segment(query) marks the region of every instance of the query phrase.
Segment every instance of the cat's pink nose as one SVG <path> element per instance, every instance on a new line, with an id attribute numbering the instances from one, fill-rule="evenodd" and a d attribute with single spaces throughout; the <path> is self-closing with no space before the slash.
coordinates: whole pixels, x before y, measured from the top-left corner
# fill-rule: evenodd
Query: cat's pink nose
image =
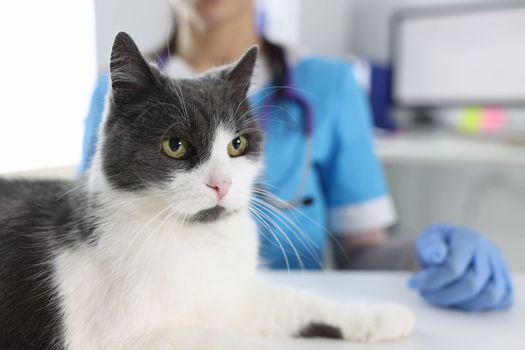
<path id="1" fill-rule="evenodd" d="M 211 188 L 216 191 L 219 201 L 226 195 L 230 187 L 232 182 L 231 179 L 210 179 L 208 182 L 207 186 Z"/>

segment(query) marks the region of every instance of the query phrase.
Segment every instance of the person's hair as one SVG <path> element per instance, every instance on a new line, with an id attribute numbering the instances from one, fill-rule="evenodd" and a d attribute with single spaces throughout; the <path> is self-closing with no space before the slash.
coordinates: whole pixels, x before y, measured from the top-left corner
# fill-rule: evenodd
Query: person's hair
<path id="1" fill-rule="evenodd" d="M 286 78 L 288 73 L 284 48 L 280 45 L 269 40 L 266 37 L 262 36 L 262 54 L 266 57 L 271 73 L 272 85 L 278 87 L 275 91 L 276 96 L 280 97 L 287 83 Z M 167 58 L 177 53 L 177 27 L 175 23 L 166 43 L 150 54 L 149 58 L 154 60 L 160 57 Z"/>

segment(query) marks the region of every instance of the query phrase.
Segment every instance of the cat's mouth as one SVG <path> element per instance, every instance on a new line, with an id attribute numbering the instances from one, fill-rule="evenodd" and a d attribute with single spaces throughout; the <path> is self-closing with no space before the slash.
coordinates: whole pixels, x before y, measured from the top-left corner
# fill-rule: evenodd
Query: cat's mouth
<path id="1" fill-rule="evenodd" d="M 229 209 L 219 205 L 214 206 L 214 207 L 202 210 L 198 212 L 191 217 L 189 221 L 195 223 L 210 223 L 231 215 L 237 212 L 237 210 Z"/>

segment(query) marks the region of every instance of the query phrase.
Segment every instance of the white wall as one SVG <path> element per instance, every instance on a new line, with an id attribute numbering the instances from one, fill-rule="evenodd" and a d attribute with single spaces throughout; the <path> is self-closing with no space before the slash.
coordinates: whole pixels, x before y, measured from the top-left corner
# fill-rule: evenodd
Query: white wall
<path id="1" fill-rule="evenodd" d="M 298 45 L 301 36 L 300 19 L 300 11 L 303 1 L 299 0 L 255 0 L 257 7 L 264 10 L 266 14 L 265 35 L 270 39 L 277 42 L 292 45 Z"/>
<path id="2" fill-rule="evenodd" d="M 0 1 L 0 41 L 2 48 L 0 59 L 0 172 L 8 172 L 35 168 L 77 164 L 80 158 L 83 124 L 96 74 L 94 8 L 92 0 L 27 0 L 23 1 Z"/>
<path id="3" fill-rule="evenodd" d="M 98 70 L 101 72 L 108 70 L 109 59 L 112 45 L 115 35 L 121 31 L 126 31 L 133 37 L 140 49 L 146 52 L 157 48 L 169 37 L 172 14 L 172 10 L 167 0 L 95 0 L 96 16 L 97 52 Z"/>
<path id="4" fill-rule="evenodd" d="M 359 1 L 357 0 L 301 0 L 300 15 L 300 37 L 299 44 L 323 54 L 332 55 L 338 55 L 353 52 L 353 39 L 359 32 L 353 25 L 353 20 Z"/>

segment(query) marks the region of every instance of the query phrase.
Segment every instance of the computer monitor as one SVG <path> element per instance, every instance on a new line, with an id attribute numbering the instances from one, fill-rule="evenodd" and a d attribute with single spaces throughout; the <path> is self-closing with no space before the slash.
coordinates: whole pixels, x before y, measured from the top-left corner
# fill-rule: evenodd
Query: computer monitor
<path id="1" fill-rule="evenodd" d="M 453 6 L 402 10 L 393 17 L 392 24 L 391 50 L 393 61 L 393 97 L 397 106 L 408 107 L 448 107 L 474 105 L 525 106 L 525 1 Z"/>

